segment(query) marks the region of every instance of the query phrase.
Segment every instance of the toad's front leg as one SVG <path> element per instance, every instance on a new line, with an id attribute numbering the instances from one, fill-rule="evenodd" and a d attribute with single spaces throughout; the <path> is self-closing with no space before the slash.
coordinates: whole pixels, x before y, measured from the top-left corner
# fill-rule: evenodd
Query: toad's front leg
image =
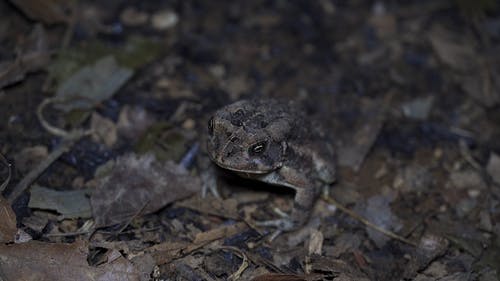
<path id="1" fill-rule="evenodd" d="M 273 236 L 277 236 L 279 233 L 283 232 L 292 231 L 297 229 L 304 225 L 308 220 L 314 205 L 319 193 L 317 188 L 311 187 L 305 188 L 295 188 L 296 192 L 294 201 L 294 205 L 291 214 L 289 215 L 283 212 L 279 212 L 282 218 L 274 220 L 260 222 L 256 223 L 261 226 L 272 226 L 277 228 L 278 232 L 274 233 Z"/>

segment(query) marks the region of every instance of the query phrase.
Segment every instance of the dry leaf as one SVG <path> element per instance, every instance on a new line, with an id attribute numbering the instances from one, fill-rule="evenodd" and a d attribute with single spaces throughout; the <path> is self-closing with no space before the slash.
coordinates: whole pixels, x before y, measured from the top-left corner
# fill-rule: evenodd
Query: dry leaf
<path id="1" fill-rule="evenodd" d="M 66 12 L 68 8 L 68 1 L 62 0 L 46 0 L 42 1 L 36 0 L 10 0 L 13 4 L 23 12 L 26 16 L 35 21 L 41 21 L 47 24 L 51 24 L 68 22 L 69 17 Z"/>
<path id="2" fill-rule="evenodd" d="M 129 154 L 115 159 L 115 165 L 109 174 L 99 179 L 96 179 L 97 187 L 91 194 L 91 200 L 92 210 L 97 226 L 105 226 L 115 224 L 126 221 L 135 216 L 154 212 L 170 203 L 187 197 L 200 190 L 201 184 L 199 178 L 189 174 L 184 168 L 172 162 L 167 162 L 163 164 L 156 161 L 153 155 L 149 155 L 138 156 L 134 154 Z"/>
<path id="3" fill-rule="evenodd" d="M 500 184 L 500 156 L 499 156 L 496 154 L 492 153 L 490 156 L 486 169 L 488 173 L 491 177 L 494 182 L 498 184 Z"/>
<path id="4" fill-rule="evenodd" d="M 37 165 L 44 159 L 48 156 L 48 150 L 46 146 L 39 145 L 31 147 L 27 147 L 23 149 L 18 153 L 14 156 L 15 164 L 16 168 L 23 174 L 28 172 Z"/>
<path id="5" fill-rule="evenodd" d="M 20 55 L 13 61 L 6 61 L 0 62 L 0 88 L 22 81 L 27 74 L 39 71 L 46 66 L 50 59 L 50 53 L 47 46 L 47 37 L 45 31 L 41 25 L 35 25 L 33 30 L 21 48 Z"/>
<path id="6" fill-rule="evenodd" d="M 92 132 L 92 139 L 97 142 L 102 142 L 108 147 L 112 147 L 116 143 L 117 139 L 117 127 L 113 121 L 100 115 L 99 113 L 93 112 L 91 118 L 91 125 L 90 125 Z"/>
<path id="7" fill-rule="evenodd" d="M 8 201 L 0 195 L 0 243 L 14 242 L 17 231 L 16 222 L 16 217 Z"/>
<path id="8" fill-rule="evenodd" d="M 39 281 L 66 280 L 82 281 L 95 280 L 109 281 L 116 280 L 139 280 L 139 276 L 132 264 L 123 257 L 119 257 L 99 267 L 90 267 L 87 262 L 88 248 L 85 242 L 79 241 L 71 244 L 61 243 L 49 243 L 37 241 L 31 241 L 26 243 L 4 245 L 0 245 L 0 271 L 4 280 L 35 280 Z"/>
<path id="9" fill-rule="evenodd" d="M 356 171 L 360 168 L 366 156 L 370 150 L 374 142 L 375 142 L 384 122 L 384 115 L 385 111 L 381 101 L 376 101 L 366 100 L 366 102 L 362 104 L 364 114 L 360 120 L 357 127 L 352 130 L 353 133 L 346 137 L 345 144 L 342 148 L 338 150 L 338 161 L 340 166 L 350 167 Z"/>
<path id="10" fill-rule="evenodd" d="M 67 218 L 87 218 L 91 217 L 91 209 L 89 200 L 87 196 L 88 190 L 77 190 L 59 191 L 39 186 L 35 186 L 30 189 L 31 196 L 27 207 L 40 209 L 57 211 L 61 215 L 60 219 Z"/>
<path id="11" fill-rule="evenodd" d="M 137 106 L 132 107 L 125 104 L 120 112 L 118 119 L 117 126 L 118 133 L 122 136 L 133 140 L 139 138 L 154 122 L 154 117 L 149 114 L 144 108 Z"/>
<path id="12" fill-rule="evenodd" d="M 231 198 L 223 200 L 216 198 L 203 198 L 196 196 L 183 201 L 177 203 L 177 206 L 188 208 L 199 212 L 203 214 L 215 215 L 226 218 L 235 219 L 239 219 L 237 207 L 238 203 L 235 199 Z"/>
<path id="13" fill-rule="evenodd" d="M 128 68 L 119 66 L 112 55 L 101 58 L 94 64 L 82 68 L 61 84 L 57 90 L 56 97 L 64 102 L 54 105 L 59 109 L 67 112 L 76 109 L 88 109 L 92 108 L 97 104 L 111 97 L 133 74 L 133 70 Z"/>
<path id="14" fill-rule="evenodd" d="M 213 241 L 233 236 L 248 229 L 248 226 L 244 223 L 237 223 L 233 225 L 224 226 L 204 232 L 198 233 L 192 243 L 184 242 L 168 242 L 155 245 L 145 250 L 145 252 L 151 254 L 154 258 L 157 265 L 165 264 L 175 259 L 186 255 Z"/>
<path id="15" fill-rule="evenodd" d="M 308 253 L 310 255 L 314 254 L 321 255 L 322 250 L 323 246 L 324 236 L 322 232 L 318 230 L 313 230 L 311 233 L 309 242 Z"/>
<path id="16" fill-rule="evenodd" d="M 473 45 L 469 42 L 462 39 L 440 26 L 434 26 L 429 34 L 429 39 L 439 59 L 445 64 L 455 70 L 466 72 L 474 71 L 477 70 L 477 55 Z"/>

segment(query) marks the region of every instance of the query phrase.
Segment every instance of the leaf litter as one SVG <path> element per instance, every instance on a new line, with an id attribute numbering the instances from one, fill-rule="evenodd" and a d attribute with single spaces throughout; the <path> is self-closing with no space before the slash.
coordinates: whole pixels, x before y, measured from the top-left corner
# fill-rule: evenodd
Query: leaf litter
<path id="1" fill-rule="evenodd" d="M 240 280 L 498 280 L 498 158 L 498 102 L 499 90 L 497 12 L 493 5 L 460 1 L 425 1 L 417 3 L 355 2 L 340 5 L 330 1 L 273 4 L 256 2 L 224 5 L 186 1 L 180 6 L 167 4 L 118 5 L 112 1 L 103 6 L 99 3 L 74 3 L 80 12 L 75 23 L 66 25 L 69 40 L 55 56 L 48 51 L 50 78 L 44 71 L 48 64 L 34 61 L 1 78 L 0 113 L 5 122 L 0 131 L 4 144 L 0 152 L 11 158 L 26 147 L 47 147 L 47 154 L 24 151 L 25 158 L 14 156 L 12 184 L 5 183 L 7 195 L 29 170 L 44 167 L 29 180 L 24 192 L 35 180 L 50 195 L 91 188 L 108 208 L 92 217 L 101 223 L 95 229 L 92 220 L 58 219 L 59 208 L 33 207 L 25 192 L 6 204 L 1 219 L 10 219 L 10 226 L 0 231 L 6 241 L 0 246 L 13 257 L 17 246 L 24 260 L 39 259 L 23 247 L 48 253 L 34 267 L 51 279 L 72 279 L 73 274 L 101 274 L 100 268 L 121 261 L 121 270 L 109 268 L 105 280 L 125 280 L 120 270 L 129 271 L 128 277 L 144 280 L 225 280 L 241 275 Z M 196 194 L 205 179 L 197 179 L 205 167 L 195 163 L 190 171 L 177 164 L 194 142 L 200 144 L 208 115 L 217 107 L 235 99 L 257 96 L 268 96 L 303 101 L 309 113 L 318 115 L 329 125 L 328 132 L 339 146 L 338 182 L 331 193 L 350 208 L 344 209 L 319 201 L 313 220 L 301 232 L 283 235 L 271 243 L 266 240 L 267 229 L 252 229 L 251 220 L 270 217 L 275 207 L 290 208 L 292 197 L 265 186 L 224 175 L 218 181 L 223 200 L 201 199 Z M 61 148 L 57 156 L 60 135 L 40 131 L 39 122 L 31 122 L 30 107 L 54 91 L 52 81 L 56 91 L 71 81 L 71 111 L 85 109 L 75 123 L 48 108 L 65 109 L 51 104 L 45 109 L 43 129 L 90 126 L 92 132 Z M 134 72 L 134 78 L 122 76 L 110 86 L 104 83 L 95 87 L 102 96 L 82 102 L 88 87 L 77 78 L 82 68 L 93 69 L 93 75 L 102 75 L 95 66 L 108 56 L 114 57 L 115 70 L 125 68 Z M 81 269 L 54 275 L 47 261 L 73 251 L 81 239 L 90 240 L 75 260 Z M 410 243 L 381 239 L 370 229 L 345 215 L 354 207 L 368 221 L 395 231 Z M 30 52 L 30 48 L 18 48 L 21 44 L 7 32 L 0 53 L 8 64 Z M 123 162 L 129 157 L 144 167 L 122 165 L 122 177 L 112 168 L 93 174 L 99 163 L 95 157 Z M 3 6 L 16 25 L 4 25 L 20 34 L 34 27 L 11 6 Z M 155 28 L 143 21 L 162 11 L 171 11 L 176 17 L 165 30 Z M 51 48 L 66 40 L 57 26 L 46 29 Z M 50 16 L 32 16 L 23 7 L 24 14 L 48 24 L 65 22 L 50 14 L 50 9 L 37 11 Z M 129 25 L 119 20 L 126 10 L 140 11 L 140 23 Z M 0 263 L 1 273 L 18 270 L 15 258 L 13 263 Z M 247 256 L 249 265 L 239 275 L 232 275 Z M 193 190 L 177 190 L 188 179 L 195 182 Z M 15 93 L 32 92 L 29 99 L 20 103 Z M 92 144 L 106 146 L 110 155 L 91 149 Z M 146 152 L 154 153 L 156 160 L 142 158 Z M 84 162 L 90 173 L 80 174 Z M 23 135 L 16 134 L 12 127 L 22 128 Z M 33 184 L 32 197 L 36 199 L 38 190 Z M 12 208 L 20 222 L 12 221 Z M 166 195 L 153 187 L 170 190 Z M 223 247 L 233 247 L 239 251 L 225 251 Z M 137 193 L 126 184 L 139 187 Z M 15 104 L 27 105 L 21 111 Z M 11 240 L 15 230 L 19 239 Z"/>

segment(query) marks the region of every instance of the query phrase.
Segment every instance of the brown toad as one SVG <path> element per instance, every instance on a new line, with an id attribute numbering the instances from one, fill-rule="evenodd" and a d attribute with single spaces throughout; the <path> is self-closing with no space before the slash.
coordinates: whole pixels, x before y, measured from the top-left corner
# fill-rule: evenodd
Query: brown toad
<path id="1" fill-rule="evenodd" d="M 293 210 L 291 216 L 265 223 L 275 226 L 282 230 L 288 231 L 303 225 L 307 220 L 315 200 L 320 192 L 321 188 L 330 185 L 335 179 L 334 150 L 329 142 L 325 141 L 324 135 L 317 124 L 309 120 L 305 114 L 292 102 L 282 102 L 272 99 L 261 99 L 259 100 L 242 100 L 226 106 L 216 111 L 209 121 L 208 128 L 209 132 L 207 150 L 212 161 L 222 168 L 233 171 L 244 177 L 253 179 L 274 185 L 286 186 L 292 188 L 296 191 Z"/>

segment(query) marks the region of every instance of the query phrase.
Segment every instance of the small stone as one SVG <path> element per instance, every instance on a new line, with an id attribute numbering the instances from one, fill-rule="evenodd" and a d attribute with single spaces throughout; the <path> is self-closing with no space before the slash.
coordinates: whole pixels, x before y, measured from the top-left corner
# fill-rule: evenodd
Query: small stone
<path id="1" fill-rule="evenodd" d="M 143 25 L 148 22 L 149 16 L 146 12 L 139 11 L 132 7 L 130 7 L 126 9 L 121 13 L 120 18 L 121 22 L 126 26 L 138 26 Z"/>
<path id="2" fill-rule="evenodd" d="M 170 87 L 171 83 L 169 79 L 165 78 L 163 78 L 159 79 L 156 83 L 156 87 L 158 87 L 160 89 L 168 89 Z"/>
<path id="3" fill-rule="evenodd" d="M 486 185 L 479 173 L 472 169 L 468 169 L 461 171 L 455 171 L 450 174 L 450 181 L 451 185 L 459 189 L 477 189 L 481 190 L 486 188 Z"/>
<path id="4" fill-rule="evenodd" d="M 489 232 L 490 232 L 493 230 L 493 226 L 491 217 L 488 211 L 483 210 L 479 213 L 480 223 L 481 224 L 479 224 L 481 228 Z"/>
<path id="5" fill-rule="evenodd" d="M 467 192 L 470 198 L 476 198 L 480 195 L 481 191 L 476 189 L 470 189 L 472 190 L 468 190 Z"/>
<path id="6" fill-rule="evenodd" d="M 220 79 L 224 77 L 226 73 L 226 69 L 225 69 L 224 65 L 218 64 L 214 65 L 213 65 L 209 68 L 209 72 L 215 77 Z"/>
<path id="7" fill-rule="evenodd" d="M 427 119 L 431 110 L 433 103 L 434 99 L 432 96 L 428 96 L 430 97 L 418 98 L 413 100 L 409 102 L 402 105 L 402 109 L 403 113 L 406 117 L 419 120 L 423 120 Z"/>
<path id="8" fill-rule="evenodd" d="M 178 15 L 174 12 L 170 10 L 163 10 L 153 14 L 152 19 L 152 25 L 155 29 L 160 30 L 165 30 L 173 27 L 177 24 L 179 20 Z"/>
<path id="9" fill-rule="evenodd" d="M 187 119 L 183 122 L 182 127 L 187 130 L 191 130 L 194 129 L 195 125 L 195 121 L 192 119 Z"/>
<path id="10" fill-rule="evenodd" d="M 486 169 L 488 173 L 491 177 L 494 182 L 498 184 L 500 184 L 500 156 L 499 156 L 496 154 L 492 153 L 490 156 Z"/>

